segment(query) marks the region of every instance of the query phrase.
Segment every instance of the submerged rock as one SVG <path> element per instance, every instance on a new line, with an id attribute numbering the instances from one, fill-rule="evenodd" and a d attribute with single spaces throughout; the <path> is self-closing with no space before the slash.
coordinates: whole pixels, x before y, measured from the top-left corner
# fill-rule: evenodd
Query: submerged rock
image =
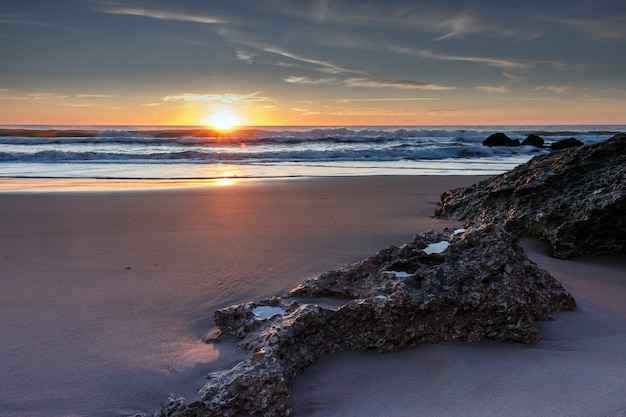
<path id="1" fill-rule="evenodd" d="M 491 135 L 482 142 L 482 145 L 491 147 L 496 146 L 507 146 L 509 147 L 520 146 L 520 142 L 518 138 L 514 140 L 509 137 L 503 133 L 499 132 Z"/>
<path id="2" fill-rule="evenodd" d="M 573 309 L 576 301 L 545 271 L 528 259 L 514 237 L 499 225 L 484 225 L 445 233 L 425 232 L 401 247 L 392 246 L 367 259 L 307 281 L 284 296 L 234 306 L 215 312 L 215 320 L 223 335 L 230 335 L 240 339 L 239 345 L 250 352 L 249 357 L 229 370 L 211 374 L 198 400 L 187 402 L 181 398 L 172 398 L 157 416 L 232 416 L 242 412 L 257 413 L 267 416 L 289 416 L 292 412 L 288 388 L 290 380 L 320 356 L 347 349 L 394 351 L 420 343 L 453 340 L 476 341 L 485 338 L 503 341 L 533 342 L 539 338 L 535 320 L 549 320 L 553 311 Z"/>
<path id="3" fill-rule="evenodd" d="M 473 224 L 488 223 L 502 223 L 508 230 L 517 235 L 533 236 L 551 242 L 555 257 L 564 258 L 586 254 L 626 253 L 626 133 L 622 133 L 606 141 L 592 145 L 570 148 L 557 152 L 538 156 L 508 172 L 492 177 L 466 188 L 450 190 L 442 194 L 436 216 L 467 221 Z"/>
<path id="4" fill-rule="evenodd" d="M 577 147 L 585 145 L 581 141 L 575 138 L 568 138 L 570 139 L 566 139 L 560 140 L 550 145 L 550 149 L 553 150 L 561 150 L 573 147 Z"/>
<path id="5" fill-rule="evenodd" d="M 520 144 L 523 146 L 533 146 L 538 148 L 542 148 L 544 145 L 544 139 L 537 135 L 532 133 L 527 136 L 527 138 Z"/>

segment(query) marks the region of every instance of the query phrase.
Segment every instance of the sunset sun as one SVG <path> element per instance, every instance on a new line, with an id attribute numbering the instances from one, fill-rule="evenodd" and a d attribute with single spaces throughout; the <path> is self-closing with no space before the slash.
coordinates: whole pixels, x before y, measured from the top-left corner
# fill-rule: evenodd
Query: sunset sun
<path id="1" fill-rule="evenodd" d="M 208 119 L 208 125 L 219 130 L 230 130 L 238 124 L 238 117 L 234 114 L 230 112 L 226 111 L 221 111 L 212 114 Z"/>

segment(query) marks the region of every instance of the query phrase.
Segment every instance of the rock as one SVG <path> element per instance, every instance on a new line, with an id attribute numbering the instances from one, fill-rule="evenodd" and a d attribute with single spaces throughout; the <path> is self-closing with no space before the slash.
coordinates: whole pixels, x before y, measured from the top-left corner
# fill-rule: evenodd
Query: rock
<path id="1" fill-rule="evenodd" d="M 518 139 L 513 140 L 503 133 L 495 133 L 486 138 L 482 143 L 482 145 L 491 147 L 496 146 L 507 146 L 511 147 L 516 146 L 520 146 L 520 143 Z"/>
<path id="2" fill-rule="evenodd" d="M 441 197 L 435 216 L 467 221 L 473 224 L 488 223 L 502 224 L 515 235 L 532 236 L 549 241 L 557 258 L 566 258 L 586 254 L 602 254 L 625 253 L 626 246 L 626 133 L 622 133 L 606 141 L 592 145 L 565 149 L 559 152 L 540 155 L 506 173 L 492 177 L 466 188 L 446 191 Z"/>
<path id="3" fill-rule="evenodd" d="M 269 416 L 288 416 L 292 414 L 288 387 L 290 381 L 304 368 L 321 356 L 348 349 L 394 351 L 420 343 L 456 340 L 476 341 L 485 338 L 503 341 L 533 342 L 539 338 L 535 320 L 549 320 L 553 311 L 574 309 L 576 303 L 569 293 L 545 271 L 528 259 L 514 237 L 499 225 L 483 225 L 465 230 L 423 233 L 401 247 L 392 246 L 367 259 L 307 281 L 284 296 L 234 306 L 215 312 L 215 320 L 223 335 L 238 338 L 241 347 L 250 351 L 249 357 L 230 369 L 210 375 L 199 400 L 188 402 L 174 396 L 158 415 L 162 417 L 231 416 L 244 412 Z"/>
<path id="4" fill-rule="evenodd" d="M 580 141 L 574 138 L 568 138 L 570 139 L 566 139 L 560 140 L 550 145 L 551 150 L 562 150 L 568 148 L 581 146 L 585 145 Z"/>
<path id="5" fill-rule="evenodd" d="M 543 148 L 544 144 L 544 139 L 539 136 L 535 134 L 529 134 L 525 140 L 520 144 L 523 146 L 533 146 L 539 148 Z"/>

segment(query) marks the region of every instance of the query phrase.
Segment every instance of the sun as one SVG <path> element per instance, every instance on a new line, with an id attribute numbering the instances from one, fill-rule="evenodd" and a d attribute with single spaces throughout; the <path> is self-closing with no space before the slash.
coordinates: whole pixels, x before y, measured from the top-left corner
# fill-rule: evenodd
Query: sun
<path id="1" fill-rule="evenodd" d="M 208 125 L 215 128 L 219 130 L 232 130 L 238 123 L 238 117 L 233 113 L 226 111 L 220 111 L 212 114 L 208 119 Z"/>

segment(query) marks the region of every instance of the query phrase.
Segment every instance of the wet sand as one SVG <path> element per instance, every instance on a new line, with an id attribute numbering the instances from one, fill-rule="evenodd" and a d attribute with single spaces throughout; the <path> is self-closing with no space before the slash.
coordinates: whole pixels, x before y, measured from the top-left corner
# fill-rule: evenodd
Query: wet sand
<path id="1" fill-rule="evenodd" d="M 0 318 L 0 416 L 107 416 L 156 411 L 170 393 L 192 399 L 207 372 L 228 367 L 239 360 L 242 352 L 228 344 L 203 344 L 201 338 L 213 328 L 212 315 L 216 308 L 273 295 L 294 287 L 306 279 L 370 255 L 387 246 L 407 242 L 416 233 L 460 224 L 431 218 L 441 191 L 475 183 L 480 177 L 371 177 L 252 181 L 145 190 L 87 191 L 91 186 L 42 181 L 36 192 L 0 192 Z M 587 257 L 561 262 L 545 255 L 545 247 L 533 240 L 525 240 L 527 251 L 573 293 L 580 305 L 576 312 L 558 314 L 553 322 L 541 323 L 542 342 L 531 346 L 488 342 L 423 345 L 397 354 L 346 352 L 325 358 L 306 370 L 293 384 L 295 416 L 534 415 L 626 415 L 626 283 L 625 257 Z M 2 188 L 20 190 L 19 180 Z"/>

